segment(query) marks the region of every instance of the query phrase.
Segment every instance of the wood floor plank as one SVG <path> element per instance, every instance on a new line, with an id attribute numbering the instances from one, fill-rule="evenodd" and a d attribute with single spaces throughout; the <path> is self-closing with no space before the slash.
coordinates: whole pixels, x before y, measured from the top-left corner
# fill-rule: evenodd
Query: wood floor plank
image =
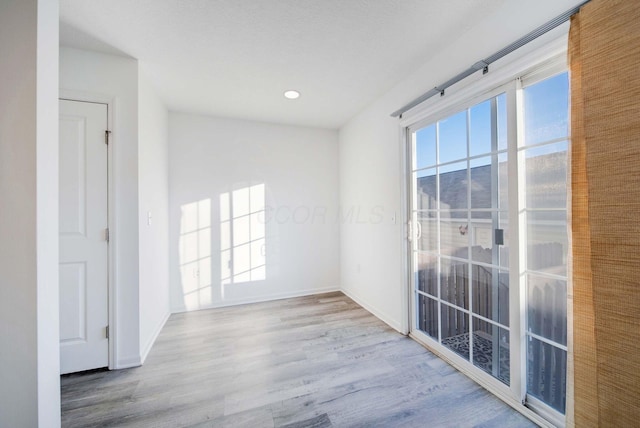
<path id="1" fill-rule="evenodd" d="M 67 427 L 299 427 L 355 427 L 374 426 L 395 427 L 484 426 L 532 427 L 531 422 L 412 340 L 397 333 L 340 292 L 172 315 L 158 338 L 143 367 L 117 371 L 101 371 L 62 376 L 62 426 Z"/>

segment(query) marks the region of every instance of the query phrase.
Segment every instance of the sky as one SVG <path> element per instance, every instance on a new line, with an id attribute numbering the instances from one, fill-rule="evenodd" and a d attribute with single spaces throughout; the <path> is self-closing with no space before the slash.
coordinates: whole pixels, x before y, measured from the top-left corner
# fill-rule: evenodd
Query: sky
<path id="1" fill-rule="evenodd" d="M 538 144 L 568 136 L 569 83 L 567 73 L 562 73 L 523 89 L 524 100 L 525 145 Z M 440 164 L 467 158 L 467 109 L 415 132 L 416 142 L 416 170 L 436 165 L 436 126 L 439 126 Z M 487 100 L 468 109 L 469 119 L 469 156 L 476 156 L 491 152 L 491 100 Z M 501 94 L 496 97 L 498 144 L 498 150 L 506 149 L 506 94 Z M 566 142 L 550 146 L 546 149 L 540 148 L 526 152 L 528 156 L 536 156 L 560 150 L 566 150 Z M 473 162 L 475 166 L 490 164 L 490 156 Z M 456 164 L 440 171 L 459 170 L 464 164 Z"/>

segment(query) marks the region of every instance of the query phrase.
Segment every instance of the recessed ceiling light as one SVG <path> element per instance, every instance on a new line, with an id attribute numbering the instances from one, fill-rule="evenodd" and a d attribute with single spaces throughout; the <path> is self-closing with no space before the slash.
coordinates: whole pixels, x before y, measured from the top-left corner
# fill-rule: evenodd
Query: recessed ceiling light
<path id="1" fill-rule="evenodd" d="M 298 91 L 294 90 L 288 90 L 284 92 L 284 96 L 289 99 L 296 99 L 300 97 L 300 93 Z"/>

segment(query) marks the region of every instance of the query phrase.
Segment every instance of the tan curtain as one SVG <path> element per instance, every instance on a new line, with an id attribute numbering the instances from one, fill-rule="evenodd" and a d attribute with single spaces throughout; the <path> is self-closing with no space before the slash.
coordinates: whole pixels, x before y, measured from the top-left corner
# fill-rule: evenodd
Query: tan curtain
<path id="1" fill-rule="evenodd" d="M 569 366 L 574 369 L 567 389 L 570 397 L 567 415 L 568 425 L 579 427 L 611 426 L 615 427 L 640 426 L 640 0 L 592 0 L 572 19 L 569 40 L 569 56 L 571 79 L 571 116 L 572 138 L 571 161 L 571 210 L 573 305 L 573 341 L 570 345 Z"/>

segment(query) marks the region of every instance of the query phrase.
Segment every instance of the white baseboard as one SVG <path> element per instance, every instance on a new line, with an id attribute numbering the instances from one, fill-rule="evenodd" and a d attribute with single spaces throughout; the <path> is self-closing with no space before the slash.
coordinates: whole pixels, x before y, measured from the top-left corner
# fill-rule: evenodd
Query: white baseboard
<path id="1" fill-rule="evenodd" d="M 123 358 L 117 361 L 115 366 L 113 369 L 117 370 L 130 368 L 137 367 L 141 366 L 142 364 L 140 357 L 141 356 L 133 356 L 131 357 Z"/>
<path id="2" fill-rule="evenodd" d="M 224 307 L 256 303 L 285 299 L 290 298 L 322 294 L 331 292 L 342 291 L 339 287 L 329 287 L 327 288 L 318 288 L 302 290 L 298 290 L 293 292 L 280 293 L 263 296 L 252 297 L 245 299 L 238 299 L 221 301 L 206 305 L 203 305 L 197 308 L 189 309 L 183 306 L 173 307 L 171 310 L 172 313 L 180 313 L 199 310 L 203 310 Z"/>
<path id="3" fill-rule="evenodd" d="M 167 311 L 160 323 L 156 327 L 156 328 L 147 343 L 141 351 L 141 355 L 140 359 L 142 365 L 144 363 L 152 347 L 163 328 L 169 318 L 171 314 L 169 311 Z"/>
<path id="4" fill-rule="evenodd" d="M 403 327 L 402 329 L 401 323 L 389 316 L 382 311 L 366 302 L 366 301 L 352 292 L 344 288 L 340 289 L 341 293 L 342 292 L 362 307 L 385 323 L 395 330 L 402 334 L 406 335 L 408 333 L 403 331 Z"/>

